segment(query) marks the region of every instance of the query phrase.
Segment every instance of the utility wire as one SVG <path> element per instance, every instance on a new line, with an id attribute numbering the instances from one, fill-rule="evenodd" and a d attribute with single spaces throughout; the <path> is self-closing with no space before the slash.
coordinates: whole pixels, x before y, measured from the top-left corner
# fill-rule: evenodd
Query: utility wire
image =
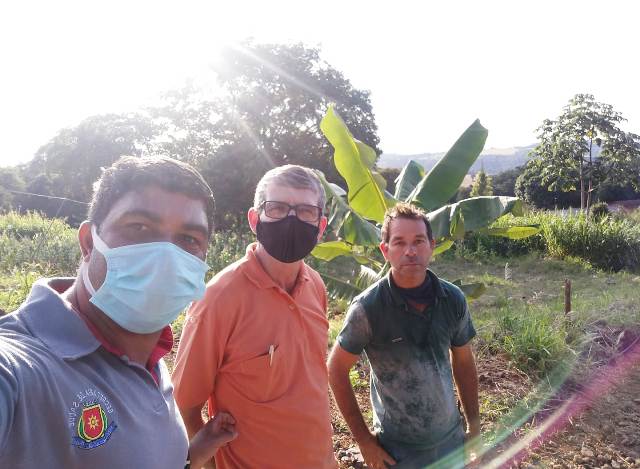
<path id="1" fill-rule="evenodd" d="M 89 205 L 89 203 L 76 200 L 64 197 L 53 196 L 28 192 L 12 190 L 11 189 L 7 189 L 8 192 L 16 194 L 27 195 L 46 198 L 59 200 L 71 202 L 83 205 Z"/>

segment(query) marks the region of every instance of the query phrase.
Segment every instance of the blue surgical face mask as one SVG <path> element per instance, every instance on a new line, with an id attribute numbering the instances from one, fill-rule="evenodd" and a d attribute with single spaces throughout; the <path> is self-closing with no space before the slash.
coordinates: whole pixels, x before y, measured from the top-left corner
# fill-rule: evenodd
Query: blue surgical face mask
<path id="1" fill-rule="evenodd" d="M 105 257 L 107 268 L 105 279 L 101 286 L 95 290 L 88 276 L 88 263 L 81 267 L 84 285 L 91 295 L 90 302 L 123 328 L 132 332 L 142 334 L 156 332 L 172 322 L 191 301 L 202 298 L 205 291 L 204 277 L 209 268 L 206 263 L 170 242 L 155 242 L 129 245 L 110 249 L 98 235 L 94 224 L 92 228 L 93 246 Z"/>

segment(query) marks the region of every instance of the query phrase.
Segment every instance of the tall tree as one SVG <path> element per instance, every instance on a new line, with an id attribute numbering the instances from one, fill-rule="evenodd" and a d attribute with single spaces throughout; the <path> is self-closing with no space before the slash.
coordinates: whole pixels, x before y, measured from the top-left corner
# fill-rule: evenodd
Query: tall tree
<path id="1" fill-rule="evenodd" d="M 595 101 L 594 96 L 589 94 L 577 94 L 565 107 L 561 115 L 555 120 L 546 119 L 538 130 L 540 142 L 532 152 L 533 159 L 527 164 L 540 170 L 542 184 L 552 191 L 558 190 L 563 192 L 579 190 L 580 196 L 580 207 L 587 210 L 591 202 L 591 194 L 601 182 L 608 178 L 614 178 L 622 183 L 628 182 L 637 187 L 640 182 L 640 135 L 622 131 L 618 125 L 626 120 L 610 105 Z"/>
<path id="2" fill-rule="evenodd" d="M 24 174 L 27 179 L 27 186 L 33 192 L 60 197 L 64 197 L 82 202 L 89 202 L 92 191 L 92 184 L 101 175 L 101 168 L 109 166 L 122 155 L 139 156 L 150 151 L 152 140 L 158 136 L 159 128 L 149 119 L 141 114 L 113 114 L 93 116 L 86 119 L 75 127 L 61 130 L 57 135 L 39 149 L 34 157 L 26 166 Z M 61 210 L 56 208 L 54 213 L 50 213 L 61 202 L 49 202 L 28 197 L 24 199 L 25 209 L 37 209 L 43 211 L 49 216 L 57 215 L 69 217 L 73 223 L 85 218 L 86 206 L 70 203 Z"/>
<path id="3" fill-rule="evenodd" d="M 217 83 L 220 89 L 217 97 L 207 97 L 203 87 L 190 83 L 183 89 L 166 95 L 166 104 L 151 111 L 154 116 L 167 124 L 169 138 L 161 145 L 165 153 L 194 163 L 199 167 L 205 159 L 216 158 L 218 150 L 237 145 L 244 148 L 250 143 L 259 163 L 268 167 L 289 163 L 296 163 L 322 170 L 330 181 L 336 182 L 342 180 L 331 161 L 331 149 L 320 131 L 319 124 L 330 103 L 334 103 L 356 138 L 375 148 L 379 156 L 377 129 L 368 91 L 355 89 L 342 73 L 321 59 L 319 50 L 299 44 L 290 45 L 245 43 L 244 45 L 224 50 L 221 65 L 215 68 Z"/>
<path id="4" fill-rule="evenodd" d="M 563 192 L 556 188 L 549 188 L 543 181 L 541 164 L 533 160 L 524 167 L 524 171 L 517 178 L 515 184 L 515 195 L 522 199 L 530 205 L 540 208 L 549 208 L 547 209 L 574 207 L 580 203 L 580 195 L 577 191 Z"/>
<path id="5" fill-rule="evenodd" d="M 492 183 L 494 195 L 511 196 L 515 196 L 515 186 L 517 178 L 524 172 L 524 166 L 519 166 L 502 172 L 500 172 L 492 177 Z"/>
<path id="6" fill-rule="evenodd" d="M 470 195 L 471 197 L 484 196 L 489 196 L 493 195 L 492 179 L 486 173 L 483 168 L 476 174 L 471 190 Z"/>
<path id="7" fill-rule="evenodd" d="M 17 168 L 10 168 L 6 167 L 4 168 L 0 168 L 0 213 L 15 208 L 15 200 L 19 198 L 19 195 L 12 191 L 25 191 L 25 184 Z"/>

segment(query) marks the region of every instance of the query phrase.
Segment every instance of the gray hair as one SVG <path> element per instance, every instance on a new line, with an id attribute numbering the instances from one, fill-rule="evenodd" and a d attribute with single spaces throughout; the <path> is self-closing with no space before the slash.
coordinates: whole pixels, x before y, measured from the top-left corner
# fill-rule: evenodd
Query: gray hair
<path id="1" fill-rule="evenodd" d="M 288 164 L 274 168 L 265 173 L 258 183 L 256 189 L 254 199 L 254 208 L 258 208 L 266 199 L 266 195 L 267 187 L 271 184 L 278 183 L 289 188 L 310 190 L 318 194 L 318 206 L 324 210 L 326 199 L 325 191 L 318 177 L 312 169 L 297 165 Z"/>

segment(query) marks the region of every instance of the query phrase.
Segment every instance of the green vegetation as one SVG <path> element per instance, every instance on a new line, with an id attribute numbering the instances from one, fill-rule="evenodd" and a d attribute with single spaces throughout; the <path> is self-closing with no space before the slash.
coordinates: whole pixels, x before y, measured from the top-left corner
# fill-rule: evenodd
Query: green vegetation
<path id="1" fill-rule="evenodd" d="M 610 216 L 590 217 L 578 212 L 559 214 L 543 211 L 530 213 L 522 217 L 505 217 L 493 223 L 492 228 L 500 228 L 523 225 L 539 225 L 540 233 L 525 239 L 512 239 L 491 237 L 481 232 L 467 234 L 464 243 L 459 249 L 467 255 L 474 255 L 479 258 L 490 255 L 501 257 L 510 257 L 534 252 L 563 259 L 575 258 L 603 270 L 618 271 L 623 270 L 640 271 L 640 226 L 637 222 L 637 214 L 614 217 Z"/>
<path id="2" fill-rule="evenodd" d="M 37 270 L 45 273 L 58 274 L 69 274 L 75 271 L 78 263 L 80 254 L 77 242 L 76 231 L 72 229 L 62 219 L 48 219 L 36 213 L 21 215 L 15 212 L 9 212 L 8 214 L 0 216 L 0 271 L 10 271 L 16 268 L 23 270 L 28 266 L 38 265 Z"/>
<path id="3" fill-rule="evenodd" d="M 74 275 L 80 256 L 75 229 L 70 228 L 62 219 L 48 219 L 36 213 L 19 214 L 14 211 L 0 216 L 0 314 L 15 310 L 26 297 L 34 281 L 41 277 Z"/>
<path id="4" fill-rule="evenodd" d="M 640 162 L 640 136 L 633 133 L 621 130 L 620 126 L 626 119 L 610 105 L 596 101 L 592 94 L 577 94 L 571 99 L 557 119 L 545 119 L 539 129 L 539 143 L 531 153 L 532 157 L 526 165 L 523 175 L 518 180 L 516 194 L 538 207 L 549 206 L 549 191 L 564 193 L 576 192 L 579 198 L 579 207 L 588 210 L 592 202 L 592 194 L 606 182 L 614 181 L 617 186 L 631 185 L 635 190 L 639 190 L 638 169 Z"/>
<path id="5" fill-rule="evenodd" d="M 334 160 L 337 170 L 347 183 L 347 191 L 326 181 L 322 173 L 318 173 L 327 194 L 330 221 L 327 231 L 327 241 L 316 246 L 311 255 L 328 262 L 340 257 L 349 257 L 361 264 L 360 273 L 347 279 L 328 274 L 330 266 L 320 270 L 332 296 L 353 296 L 382 276 L 388 267 L 379 259 L 380 227 L 387 210 L 400 202 L 410 203 L 425 210 L 431 223 L 433 238 L 437 241 L 436 253 L 444 252 L 466 233 L 481 230 L 486 234 L 521 239 L 538 231 L 536 227 L 516 227 L 495 232 L 486 228 L 493 222 L 506 214 L 522 215 L 522 202 L 516 198 L 484 196 L 465 199 L 452 204 L 446 204 L 458 191 L 460 184 L 484 147 L 488 132 L 477 120 L 468 127 L 448 151 L 427 174 L 416 161 L 410 160 L 399 174 L 393 196 L 386 191 L 386 180 L 375 169 L 376 153 L 372 148 L 354 138 L 346 125 L 331 106 L 321 123 L 321 130 L 335 149 Z M 474 295 L 482 290 L 481 285 L 459 284 L 466 295 Z M 486 177 L 481 190 L 486 193 L 492 189 Z"/>
<path id="6" fill-rule="evenodd" d="M 470 193 L 470 197 L 485 196 L 489 196 L 493 195 L 492 178 L 485 173 L 484 169 L 481 169 L 476 175 L 474 179 L 472 187 Z"/>

